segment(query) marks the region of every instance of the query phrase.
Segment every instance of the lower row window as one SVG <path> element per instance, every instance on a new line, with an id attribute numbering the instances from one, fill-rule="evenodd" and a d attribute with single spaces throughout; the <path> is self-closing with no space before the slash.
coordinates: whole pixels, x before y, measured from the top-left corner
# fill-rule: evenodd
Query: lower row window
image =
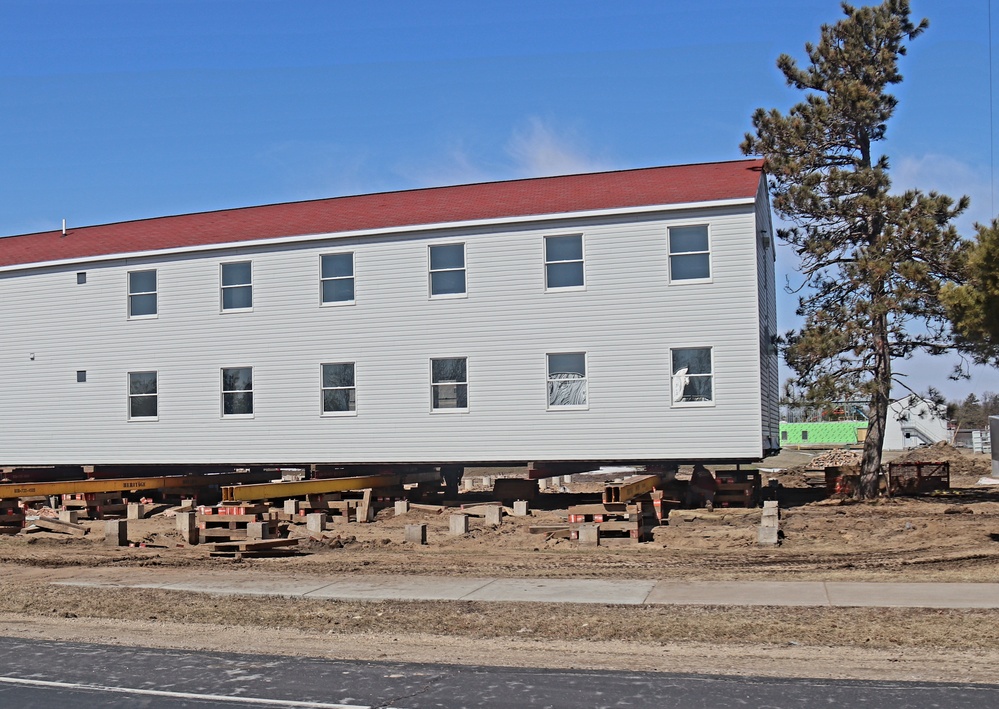
<path id="1" fill-rule="evenodd" d="M 672 405 L 701 405 L 713 403 L 713 378 L 712 349 L 708 347 L 670 349 Z M 550 409 L 586 408 L 588 404 L 586 352 L 547 353 L 547 404 Z M 431 410 L 436 411 L 468 411 L 468 376 L 467 357 L 431 358 Z M 355 363 L 351 362 L 321 364 L 321 398 L 323 415 L 350 415 L 356 413 Z M 254 414 L 252 366 L 221 369 L 221 401 L 223 417 L 250 417 Z M 128 372 L 128 411 L 130 419 L 156 419 L 158 415 L 158 377 L 155 371 Z"/>
<path id="2" fill-rule="evenodd" d="M 586 354 L 582 352 L 547 354 L 548 404 L 549 408 L 582 408 L 587 406 Z"/>
<path id="3" fill-rule="evenodd" d="M 129 419 L 155 419 L 158 415 L 157 373 L 153 371 L 145 372 L 129 372 L 128 377 L 129 407 Z"/>
<path id="4" fill-rule="evenodd" d="M 253 416 L 253 374 L 252 367 L 222 368 L 222 416 Z"/>
<path id="5" fill-rule="evenodd" d="M 333 363 L 321 365 L 322 411 L 324 415 L 345 415 L 354 413 L 356 409 L 356 395 L 354 369 L 354 362 L 346 363 Z"/>
<path id="6" fill-rule="evenodd" d="M 713 403 L 713 381 L 712 352 L 711 348 L 678 348 L 671 350 L 671 370 L 673 374 L 671 386 L 673 404 L 679 405 Z"/>
<path id="7" fill-rule="evenodd" d="M 431 360 L 431 397 L 433 410 L 468 410 L 468 393 L 467 362 L 466 358 L 442 358 Z"/>

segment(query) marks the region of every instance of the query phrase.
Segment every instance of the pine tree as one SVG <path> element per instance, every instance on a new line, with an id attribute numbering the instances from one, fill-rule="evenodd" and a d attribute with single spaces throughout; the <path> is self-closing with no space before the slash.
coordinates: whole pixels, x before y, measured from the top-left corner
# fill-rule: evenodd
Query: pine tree
<path id="1" fill-rule="evenodd" d="M 969 250 L 965 281 L 960 284 L 949 284 L 945 286 L 942 295 L 955 331 L 958 348 L 970 354 L 977 363 L 999 365 L 999 220 L 993 220 L 990 226 L 976 225 L 977 240 Z"/>
<path id="2" fill-rule="evenodd" d="M 886 90 L 902 80 L 897 61 L 906 53 L 906 44 L 924 31 L 929 21 L 912 24 L 907 0 L 888 0 L 877 6 L 856 8 L 843 3 L 844 20 L 821 27 L 820 42 L 805 44 L 809 65 L 803 69 L 788 54 L 776 61 L 789 85 L 807 95 L 785 115 L 776 110 L 757 109 L 752 118 L 756 134 L 746 134 L 742 152 L 764 157 L 775 212 L 791 226 L 778 232 L 799 258 L 804 285 L 797 312 L 804 324 L 785 336 L 784 356 L 813 400 L 835 400 L 857 396 L 869 400 L 870 421 L 861 464 L 861 496 L 876 496 L 895 360 L 908 358 L 917 349 L 939 354 L 949 349 L 950 333 L 940 295 L 941 286 L 959 275 L 965 246 L 950 221 L 967 207 L 967 197 L 956 203 L 947 196 L 913 190 L 894 195 L 890 190 L 889 159 L 874 148 L 883 139 L 898 100 Z"/>

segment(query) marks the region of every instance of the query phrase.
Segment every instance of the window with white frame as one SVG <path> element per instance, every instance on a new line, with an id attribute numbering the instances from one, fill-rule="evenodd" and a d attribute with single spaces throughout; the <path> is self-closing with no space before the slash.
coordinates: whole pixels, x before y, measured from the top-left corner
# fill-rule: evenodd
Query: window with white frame
<path id="1" fill-rule="evenodd" d="M 130 420 L 153 419 L 158 418 L 158 377 L 156 371 L 145 371 L 141 372 L 128 372 L 128 411 Z"/>
<path id="2" fill-rule="evenodd" d="M 353 362 L 344 362 L 340 363 L 321 364 L 321 381 L 322 411 L 323 415 L 350 415 L 356 412 L 355 368 Z"/>
<path id="3" fill-rule="evenodd" d="M 252 308 L 252 267 L 250 261 L 221 263 L 221 311 L 248 310 Z"/>
<path id="4" fill-rule="evenodd" d="M 574 353 L 555 353 L 547 354 L 547 382 L 548 408 L 586 408 L 587 401 L 586 352 L 576 352 Z"/>
<path id="5" fill-rule="evenodd" d="M 157 274 L 156 269 L 151 270 L 133 271 L 127 273 L 128 287 L 128 317 L 133 319 L 153 317 L 157 315 Z"/>
<path id="6" fill-rule="evenodd" d="M 253 374 L 252 367 L 238 367 L 234 368 L 222 368 L 221 373 L 222 413 L 223 417 L 250 417 L 254 414 L 253 395 Z"/>
<path id="7" fill-rule="evenodd" d="M 679 348 L 671 349 L 671 370 L 672 374 L 671 389 L 673 405 L 709 404 L 714 401 L 712 351 L 711 347 L 700 347 L 698 348 Z"/>
<path id="8" fill-rule="evenodd" d="M 457 296 L 466 294 L 465 245 L 460 244 L 431 245 L 429 251 L 430 296 Z"/>
<path id="9" fill-rule="evenodd" d="M 545 273 L 546 289 L 576 288 L 584 286 L 584 267 L 582 235 L 567 235 L 563 236 L 549 236 L 544 238 L 545 258 Z"/>
<path id="10" fill-rule="evenodd" d="M 710 263 L 709 232 L 707 224 L 689 226 L 669 227 L 668 232 L 670 281 L 706 280 L 711 278 Z"/>
<path id="11" fill-rule="evenodd" d="M 348 304 L 354 302 L 354 260 L 352 251 L 347 253 L 328 254 L 321 255 L 321 304 Z"/>
<path id="12" fill-rule="evenodd" d="M 431 360 L 431 406 L 433 411 L 460 410 L 467 410 L 468 406 L 467 358 L 440 358 Z"/>

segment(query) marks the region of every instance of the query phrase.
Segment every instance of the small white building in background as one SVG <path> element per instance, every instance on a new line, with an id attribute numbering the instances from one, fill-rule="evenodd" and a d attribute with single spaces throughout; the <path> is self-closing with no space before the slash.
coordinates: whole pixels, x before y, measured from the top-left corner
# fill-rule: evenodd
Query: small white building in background
<path id="1" fill-rule="evenodd" d="M 903 450 L 950 440 L 951 434 L 947 426 L 946 409 L 913 394 L 892 402 L 889 406 L 884 445 L 884 450 Z"/>
<path id="2" fill-rule="evenodd" d="M 395 463 L 473 463 L 527 461 L 751 461 L 778 447 L 778 388 L 773 237 L 766 181 L 757 159 L 383 193 L 183 215 L 0 238 L 0 465 Z"/>

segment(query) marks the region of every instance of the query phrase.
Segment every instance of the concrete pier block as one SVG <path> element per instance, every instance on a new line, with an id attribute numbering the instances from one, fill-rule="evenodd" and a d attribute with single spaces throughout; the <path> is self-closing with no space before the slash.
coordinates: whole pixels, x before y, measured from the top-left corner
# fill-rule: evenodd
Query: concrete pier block
<path id="1" fill-rule="evenodd" d="M 300 500 L 295 500 L 290 499 L 284 501 L 283 509 L 284 513 L 292 515 L 297 515 L 300 510 Z"/>
<path id="2" fill-rule="evenodd" d="M 409 510 L 409 502 L 406 500 L 395 500 L 394 507 L 395 515 L 399 516 L 407 514 Z"/>
<path id="3" fill-rule="evenodd" d="M 470 478 L 463 478 L 462 483 L 462 487 L 463 491 L 468 492 L 474 490 L 474 479 L 469 477 Z"/>
<path id="4" fill-rule="evenodd" d="M 758 529 L 758 545 L 777 545 L 779 542 L 779 529 L 775 526 L 760 526 Z"/>
<path id="5" fill-rule="evenodd" d="M 485 518 L 485 524 L 496 526 L 501 525 L 502 519 L 503 508 L 499 506 L 490 506 L 484 508 Z"/>
<path id="6" fill-rule="evenodd" d="M 585 546 L 599 546 L 599 527 L 596 525 L 581 525 L 578 530 L 578 544 Z"/>
<path id="7" fill-rule="evenodd" d="M 127 506 L 127 520 L 137 520 L 145 518 L 145 505 L 141 503 L 129 503 Z"/>
<path id="8" fill-rule="evenodd" d="M 528 501 L 524 500 L 516 500 L 513 504 L 513 512 L 514 516 L 528 516 Z"/>
<path id="9" fill-rule="evenodd" d="M 327 528 L 328 517 L 326 513 L 311 513 L 306 516 L 306 523 L 307 531 L 313 534 L 321 535 Z"/>
<path id="10" fill-rule="evenodd" d="M 463 535 L 468 533 L 469 529 L 469 516 L 464 514 L 451 514 L 449 521 L 449 533 L 453 535 Z"/>
<path id="11" fill-rule="evenodd" d="M 113 546 L 128 546 L 127 520 L 107 520 L 105 524 L 105 544 Z"/>
<path id="12" fill-rule="evenodd" d="M 59 521 L 74 524 L 78 524 L 79 510 L 60 510 L 58 517 Z"/>
<path id="13" fill-rule="evenodd" d="M 199 529 L 197 525 L 197 515 L 192 511 L 187 513 L 181 513 L 177 515 L 177 528 L 184 542 L 189 544 L 194 545 L 199 543 Z"/>
<path id="14" fill-rule="evenodd" d="M 405 526 L 405 541 L 422 545 L 427 545 L 427 524 L 410 524 Z"/>
<path id="15" fill-rule="evenodd" d="M 572 483 L 573 479 L 573 477 L 570 473 L 570 475 L 565 475 L 562 480 L 563 484 L 567 485 Z"/>
<path id="16" fill-rule="evenodd" d="M 268 522 L 251 522 L 247 524 L 247 539 L 258 540 L 262 540 L 270 538 L 270 530 Z"/>

